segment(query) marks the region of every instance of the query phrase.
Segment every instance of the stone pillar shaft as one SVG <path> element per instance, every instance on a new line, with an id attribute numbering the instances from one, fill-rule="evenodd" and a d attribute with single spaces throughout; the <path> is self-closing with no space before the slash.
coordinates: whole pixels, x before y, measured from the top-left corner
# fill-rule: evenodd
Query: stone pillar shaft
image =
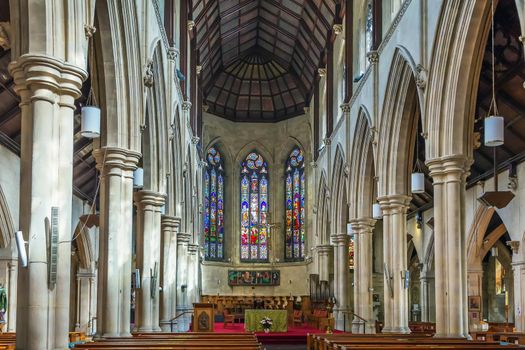
<path id="1" fill-rule="evenodd" d="M 64 61 L 49 56 L 28 54 L 19 57 L 8 66 L 15 81 L 15 89 L 21 98 L 20 108 L 22 117 L 20 204 L 20 222 L 19 226 L 28 242 L 28 268 L 19 267 L 19 284 L 17 300 L 17 348 L 30 349 L 44 349 L 67 348 L 69 325 L 69 306 L 71 235 L 73 126 L 74 101 L 80 94 L 80 88 L 86 76 L 85 71 Z M 46 220 L 51 221 L 51 207 L 58 207 L 58 235 L 56 284 L 48 285 L 48 265 Z"/>
<path id="2" fill-rule="evenodd" d="M 387 280 L 385 275 L 384 293 L 385 303 L 385 319 L 383 333 L 410 333 L 408 326 L 408 290 L 405 286 L 404 280 L 402 276 L 407 269 L 406 213 L 410 202 L 410 197 L 403 195 L 391 195 L 378 198 L 383 212 L 383 248 L 386 267 L 390 276 L 390 280 Z"/>
<path id="3" fill-rule="evenodd" d="M 329 282 L 330 264 L 330 256 L 333 251 L 333 245 L 317 245 L 318 258 L 319 268 L 318 266 L 319 274 L 319 281 Z"/>
<path id="4" fill-rule="evenodd" d="M 160 265 L 161 225 L 161 208 L 165 201 L 165 194 L 142 190 L 135 193 L 135 201 L 137 208 L 137 266 L 141 272 L 141 288 L 137 290 L 137 307 L 136 322 L 138 330 L 142 332 L 151 332 L 160 331 L 159 322 L 159 279 L 161 267 Z"/>
<path id="5" fill-rule="evenodd" d="M 466 244 L 464 218 L 464 197 L 467 162 L 465 158 L 459 156 L 434 159 L 427 162 L 433 182 L 434 190 L 434 214 L 435 260 L 436 320 L 436 337 L 468 337 L 467 296 Z"/>
<path id="6" fill-rule="evenodd" d="M 340 234 L 332 235 L 332 241 L 334 244 L 334 270 L 335 274 L 334 278 L 336 287 L 335 291 L 336 305 L 335 315 L 336 321 L 336 329 L 345 330 L 349 329 L 351 322 L 351 320 L 347 314 L 349 307 L 348 297 L 349 292 L 348 288 L 349 280 L 348 253 L 348 235 L 344 233 Z"/>
<path id="7" fill-rule="evenodd" d="M 375 320 L 373 311 L 372 296 L 373 277 L 372 274 L 372 237 L 375 220 L 368 218 L 362 218 L 351 221 L 352 227 L 354 234 L 354 254 L 355 258 L 354 269 L 354 311 L 359 316 L 367 320 L 364 326 L 362 320 L 356 317 L 352 322 L 356 326 L 352 328 L 353 332 L 370 334 L 375 332 Z"/>
<path id="8" fill-rule="evenodd" d="M 177 233 L 177 277 L 177 295 L 176 299 L 177 303 L 177 311 L 185 311 L 189 307 L 188 305 L 189 301 L 187 293 L 188 285 L 188 250 L 187 252 L 190 235 L 182 232 Z"/>
<path id="9" fill-rule="evenodd" d="M 8 302 L 8 307 L 7 314 L 8 312 L 7 322 L 8 320 L 7 329 L 8 332 L 16 332 L 16 321 L 17 299 L 17 260 L 14 260 L 8 263 L 8 288 L 7 292 Z"/>
<path id="10" fill-rule="evenodd" d="M 104 147 L 93 152 L 98 168 L 101 173 L 100 196 L 100 220 L 99 265 L 97 291 L 97 334 L 103 336 L 130 336 L 131 268 L 131 255 L 132 217 L 133 213 L 132 200 L 132 193 L 133 172 L 140 157 L 140 153 L 115 147 Z"/>
<path id="11" fill-rule="evenodd" d="M 172 331 L 169 321 L 176 316 L 176 296 L 177 292 L 176 283 L 177 259 L 177 235 L 180 225 L 180 218 L 163 215 L 161 220 L 162 234 L 162 271 L 161 275 L 162 291 L 161 303 L 160 326 L 163 332 L 168 332 Z"/>
<path id="12" fill-rule="evenodd" d="M 427 273 L 426 271 L 421 271 L 420 278 L 420 298 L 421 318 L 421 322 L 430 322 L 429 303 L 430 302 L 429 297 L 429 283 Z"/>

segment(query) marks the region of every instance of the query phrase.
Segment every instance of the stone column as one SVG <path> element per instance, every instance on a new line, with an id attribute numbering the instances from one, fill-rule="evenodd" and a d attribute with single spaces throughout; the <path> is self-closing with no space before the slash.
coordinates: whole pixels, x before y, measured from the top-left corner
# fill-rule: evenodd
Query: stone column
<path id="1" fill-rule="evenodd" d="M 359 219 L 351 220 L 352 228 L 354 235 L 354 292 L 354 311 L 357 315 L 366 320 L 366 323 L 362 320 L 356 317 L 352 320 L 352 331 L 356 333 L 362 333 L 371 334 L 375 333 L 375 318 L 373 310 L 372 296 L 373 292 L 372 260 L 373 256 L 372 243 L 372 238 L 374 226 L 376 221 L 370 218 L 363 218 Z"/>
<path id="2" fill-rule="evenodd" d="M 318 269 L 319 273 L 319 280 L 329 282 L 330 264 L 330 256 L 333 252 L 333 245 L 318 245 L 317 248 L 319 265 Z"/>
<path id="3" fill-rule="evenodd" d="M 19 226 L 28 242 L 28 268 L 19 267 L 17 306 L 17 347 L 25 350 L 64 348 L 68 347 L 71 243 L 71 215 L 73 146 L 74 102 L 79 95 L 82 82 L 86 77 L 86 73 L 83 69 L 51 56 L 26 54 L 19 57 L 8 66 L 15 81 L 15 89 L 21 98 L 20 106 L 22 123 L 21 129 L 20 220 Z M 46 221 L 51 221 L 51 212 L 53 207 L 57 207 L 58 215 L 57 227 L 58 231 L 56 261 L 56 283 L 48 283 L 48 265 Z"/>
<path id="4" fill-rule="evenodd" d="M 141 288 L 136 291 L 137 305 L 136 322 L 138 331 L 143 332 L 153 332 L 160 331 L 159 322 L 159 279 L 161 267 L 160 262 L 161 230 L 161 208 L 165 202 L 165 195 L 157 192 L 143 190 L 135 193 L 135 203 L 137 207 L 137 267 L 141 272 Z"/>
<path id="5" fill-rule="evenodd" d="M 406 214 L 410 201 L 410 197 L 403 195 L 389 195 L 378 198 L 380 204 L 383 212 L 383 247 L 385 263 L 385 268 L 387 269 L 391 280 L 387 280 L 385 272 L 384 288 L 385 310 L 384 309 L 385 320 L 382 333 L 411 333 L 408 324 L 408 288 L 405 288 L 405 283 L 402 277 L 407 269 L 407 239 Z"/>
<path id="6" fill-rule="evenodd" d="M 511 248 L 513 253 L 512 256 L 513 285 L 514 301 L 514 320 L 516 331 L 521 332 L 525 332 L 525 309 L 524 311 L 525 303 L 525 258 L 522 250 L 520 254 L 520 241 L 508 241 L 507 243 Z"/>
<path id="7" fill-rule="evenodd" d="M 188 299 L 188 305 L 191 309 L 193 307 L 193 303 L 198 302 L 200 298 L 199 283 L 198 279 L 199 277 L 198 267 L 199 259 L 199 245 L 195 244 L 189 244 L 187 249 L 188 253 L 188 274 L 187 283 L 188 287 L 187 291 Z"/>
<path id="8" fill-rule="evenodd" d="M 429 287 L 430 280 L 434 277 L 429 276 L 430 274 L 428 270 L 428 266 L 423 266 L 420 273 L 420 296 L 421 318 L 421 322 L 430 322 L 430 313 L 429 304 L 435 302 L 430 300 Z"/>
<path id="9" fill-rule="evenodd" d="M 180 231 L 177 235 L 177 267 L 176 265 L 177 274 L 176 278 L 177 282 L 177 287 L 176 306 L 177 314 L 184 312 L 191 308 L 189 304 L 188 291 L 188 276 L 189 272 L 188 259 L 188 245 L 191 235 Z"/>
<path id="10" fill-rule="evenodd" d="M 334 315 L 336 323 L 335 328 L 339 330 L 346 330 L 350 329 L 351 321 L 350 317 L 347 313 L 349 310 L 349 304 L 348 299 L 349 295 L 349 277 L 348 254 L 348 236 L 345 232 L 341 234 L 332 235 L 332 241 L 334 244 L 334 254 L 336 254 L 336 259 L 334 259 L 334 271 L 337 289 L 335 290 L 336 308 L 334 311 Z"/>
<path id="11" fill-rule="evenodd" d="M 17 260 L 13 260 L 8 263 L 8 284 L 7 289 L 8 304 L 7 317 L 7 332 L 16 332 L 16 321 L 17 299 Z"/>
<path id="12" fill-rule="evenodd" d="M 99 248 L 97 296 L 97 336 L 123 337 L 131 336 L 130 330 L 131 276 L 132 248 L 131 239 L 132 235 L 133 195 L 133 172 L 141 155 L 137 152 L 115 147 L 105 147 L 92 152 L 97 162 L 97 169 L 101 172 L 100 195 L 100 232 Z"/>
<path id="13" fill-rule="evenodd" d="M 464 198 L 467 163 L 466 158 L 459 156 L 450 156 L 426 161 L 433 179 L 434 195 L 434 222 L 435 252 L 436 328 L 436 337 L 458 337 L 463 338 L 468 336 L 467 293 L 466 236 L 464 218 Z"/>
<path id="14" fill-rule="evenodd" d="M 165 215 L 161 217 L 162 239 L 162 269 L 161 278 L 162 288 L 160 326 L 163 332 L 171 332 L 170 320 L 177 315 L 175 310 L 177 289 L 176 287 L 177 251 L 177 233 L 180 226 L 180 218 Z"/>
<path id="15" fill-rule="evenodd" d="M 95 278 L 95 274 L 88 270 L 84 270 L 77 273 L 77 318 L 75 328 L 83 332 L 89 333 L 89 327 L 91 319 L 90 311 L 92 299 L 92 292 L 91 281 Z"/>

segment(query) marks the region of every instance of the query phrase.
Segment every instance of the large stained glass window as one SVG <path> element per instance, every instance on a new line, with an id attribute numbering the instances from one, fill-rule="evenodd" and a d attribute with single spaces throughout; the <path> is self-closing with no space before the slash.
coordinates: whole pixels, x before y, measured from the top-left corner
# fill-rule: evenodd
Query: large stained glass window
<path id="1" fill-rule="evenodd" d="M 240 184 L 241 206 L 241 261 L 268 261 L 268 198 L 269 190 L 268 167 L 266 162 L 261 155 L 254 151 L 245 158 L 241 165 L 241 179 Z"/>
<path id="2" fill-rule="evenodd" d="M 204 175 L 204 204 L 205 208 L 204 217 L 204 231 L 205 243 L 204 241 L 205 257 L 208 260 L 222 260 L 224 257 L 224 174 L 223 161 L 220 153 L 214 145 L 208 150 L 206 160 L 207 164 L 207 168 Z"/>
<path id="3" fill-rule="evenodd" d="M 302 260 L 305 255 L 305 198 L 306 186 L 304 170 L 305 165 L 303 152 L 298 148 L 294 148 L 287 160 L 285 171 L 285 194 L 286 198 L 285 207 L 285 220 L 286 224 L 285 239 L 285 258 L 288 260 Z"/>

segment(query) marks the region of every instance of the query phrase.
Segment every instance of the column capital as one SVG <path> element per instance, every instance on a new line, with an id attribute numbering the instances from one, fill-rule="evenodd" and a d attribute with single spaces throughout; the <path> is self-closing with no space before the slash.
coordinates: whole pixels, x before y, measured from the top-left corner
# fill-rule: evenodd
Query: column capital
<path id="1" fill-rule="evenodd" d="M 160 208 L 164 205 L 166 198 L 166 194 L 160 193 L 153 191 L 141 190 L 134 193 L 134 197 L 135 203 L 138 207 L 152 206 Z"/>
<path id="2" fill-rule="evenodd" d="M 348 242 L 348 234 L 344 233 L 336 233 L 330 236 L 333 243 L 344 244 Z"/>
<path id="3" fill-rule="evenodd" d="M 194 244 L 190 243 L 189 245 L 188 243 L 188 253 L 191 254 L 196 254 L 199 250 L 200 246 L 198 244 Z"/>
<path id="4" fill-rule="evenodd" d="M 333 251 L 333 245 L 325 244 L 327 245 L 320 245 L 316 246 L 317 252 L 327 254 Z"/>
<path id="5" fill-rule="evenodd" d="M 189 101 L 186 101 L 182 102 L 182 110 L 185 111 L 189 111 L 191 109 L 192 103 Z"/>
<path id="6" fill-rule="evenodd" d="M 448 156 L 431 159 L 425 162 L 429 169 L 430 175 L 433 179 L 435 183 L 441 181 L 446 176 L 451 176 L 458 179 L 458 181 L 465 177 L 469 169 L 472 162 L 466 156 L 460 155 L 451 155 L 453 156 Z"/>
<path id="7" fill-rule="evenodd" d="M 385 196 L 378 197 L 378 201 L 384 214 L 389 214 L 401 212 L 404 213 L 408 210 L 411 199 L 411 197 L 406 195 L 387 195 Z"/>
<path id="8" fill-rule="evenodd" d="M 180 217 L 171 216 L 167 215 L 162 215 L 161 218 L 161 226 L 163 227 L 172 228 L 176 229 L 180 227 L 181 219 Z"/>
<path id="9" fill-rule="evenodd" d="M 97 162 L 96 168 L 103 173 L 108 170 L 112 168 L 119 168 L 123 170 L 128 170 L 132 171 L 136 169 L 138 162 L 142 155 L 138 152 L 116 147 L 106 146 L 93 151 L 93 156 Z"/>
<path id="10" fill-rule="evenodd" d="M 520 241 L 507 241 L 506 244 L 508 246 L 511 248 L 513 255 L 517 255 L 519 251 Z"/>
<path id="11" fill-rule="evenodd" d="M 352 229 L 358 233 L 368 233 L 368 232 L 372 233 L 374 226 L 375 228 L 376 220 L 374 219 L 366 217 L 362 218 L 357 218 L 349 220 L 349 222 L 352 226 Z"/>
<path id="12" fill-rule="evenodd" d="M 187 243 L 189 242 L 191 238 L 191 234 L 190 234 L 183 232 L 178 232 L 177 235 L 177 242 L 181 244 L 183 243 Z"/>
<path id="13" fill-rule="evenodd" d="M 26 54 L 21 56 L 15 61 L 11 62 L 8 67 L 14 80 L 15 84 L 14 89 L 21 97 L 23 103 L 28 103 L 30 99 L 40 99 L 55 103 L 54 98 L 44 91 L 47 90 L 59 95 L 67 95 L 75 99 L 81 95 L 82 82 L 87 78 L 87 72 L 82 68 L 51 56 L 36 54 Z M 34 94 L 28 93 L 31 90 Z"/>
<path id="14" fill-rule="evenodd" d="M 349 103 L 344 103 L 340 105 L 340 108 L 342 112 L 346 114 L 349 113 L 350 113 L 351 109 L 351 104 Z"/>

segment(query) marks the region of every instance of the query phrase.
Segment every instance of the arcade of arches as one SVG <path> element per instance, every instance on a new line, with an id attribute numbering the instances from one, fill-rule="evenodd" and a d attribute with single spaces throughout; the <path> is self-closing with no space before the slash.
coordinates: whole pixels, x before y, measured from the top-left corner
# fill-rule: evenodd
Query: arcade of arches
<path id="1" fill-rule="evenodd" d="M 135 330 L 150 332 L 188 329 L 194 302 L 232 303 L 263 298 L 269 308 L 289 302 L 301 308 L 306 318 L 315 308 L 330 308 L 334 329 L 361 332 L 409 333 L 411 323 L 435 323 L 436 336 L 464 337 L 487 321 L 525 331 L 525 222 L 521 223 L 521 204 L 525 204 L 525 56 L 525 2 L 521 0 L 478 1 L 410 0 L 312 0 L 230 1 L 208 0 L 13 0 L 0 3 L 0 321 L 4 331 L 16 332 L 17 349 L 67 349 L 71 330 L 91 335 L 125 337 Z M 493 113 L 495 103 L 504 119 L 504 144 L 493 148 L 486 145 L 484 119 Z M 98 106 L 101 111 L 99 138 L 87 137 L 80 117 L 85 106 Z M 23 266 L 14 236 L 20 230 L 24 238 L 28 266 Z M 499 198 L 514 196 L 510 202 L 498 206 L 477 199 L 492 194 Z M 413 192 L 412 171 L 424 173 L 423 189 Z"/>

